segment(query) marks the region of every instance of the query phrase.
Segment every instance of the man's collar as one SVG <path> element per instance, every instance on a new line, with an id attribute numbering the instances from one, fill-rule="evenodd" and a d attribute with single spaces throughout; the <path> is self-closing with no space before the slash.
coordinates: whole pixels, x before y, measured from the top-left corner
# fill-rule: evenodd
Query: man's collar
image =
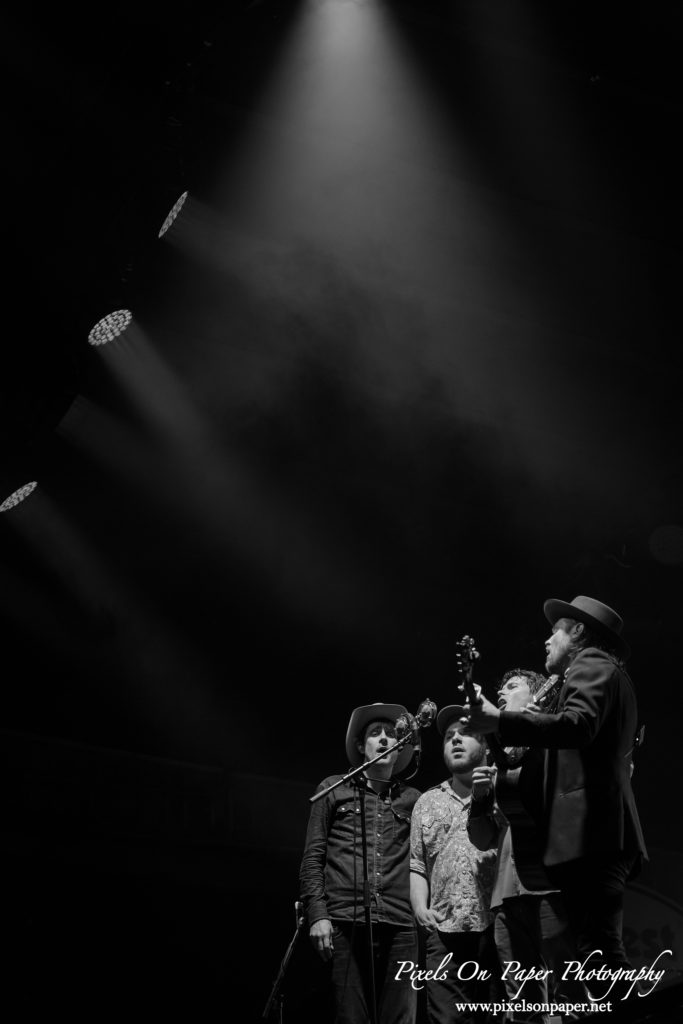
<path id="1" fill-rule="evenodd" d="M 397 795 L 401 789 L 401 780 L 393 776 L 388 781 L 389 785 L 386 792 L 393 796 Z M 362 774 L 353 779 L 351 784 L 355 784 L 374 793 L 365 776 Z"/>
<path id="2" fill-rule="evenodd" d="M 451 784 L 451 780 L 447 779 L 442 783 L 440 788 L 450 795 L 452 797 L 458 800 L 459 803 L 466 805 L 471 799 L 471 793 L 464 797 L 460 796 L 454 789 Z"/>

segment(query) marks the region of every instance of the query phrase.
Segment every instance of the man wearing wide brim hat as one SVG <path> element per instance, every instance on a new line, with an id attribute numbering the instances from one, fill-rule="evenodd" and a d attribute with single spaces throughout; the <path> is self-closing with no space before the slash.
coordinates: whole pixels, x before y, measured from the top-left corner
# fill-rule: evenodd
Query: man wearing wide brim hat
<path id="1" fill-rule="evenodd" d="M 551 625 L 564 618 L 576 623 L 582 623 L 591 630 L 595 639 L 599 639 L 603 648 L 614 653 L 621 658 L 627 658 L 631 650 L 623 637 L 623 620 L 613 609 L 597 600 L 583 596 L 578 596 L 568 603 L 558 599 L 549 599 L 544 602 L 544 615 Z"/>
<path id="2" fill-rule="evenodd" d="M 364 755 L 364 738 L 367 727 L 373 721 L 387 721 L 390 725 L 394 725 L 399 717 L 409 714 L 403 705 L 377 703 L 358 707 L 353 711 L 348 725 L 346 737 L 346 754 L 351 768 L 359 767 L 366 759 Z M 390 775 L 397 775 L 407 768 L 414 754 L 413 747 L 408 743 L 402 747 L 392 761 Z"/>
<path id="3" fill-rule="evenodd" d="M 381 702 L 357 707 L 351 714 L 346 734 L 346 756 L 352 770 L 372 761 L 361 773 L 350 780 L 339 774 L 326 777 L 315 791 L 326 794 L 312 803 L 300 873 L 301 893 L 313 946 L 324 961 L 331 961 L 331 983 L 336 1016 L 352 1024 L 366 1024 L 371 1018 L 371 988 L 368 977 L 369 945 L 367 932 L 371 930 L 373 942 L 378 952 L 374 974 L 378 1024 L 414 1024 L 417 994 L 407 978 L 396 979 L 397 963 L 418 961 L 417 935 L 410 900 L 409 875 L 410 824 L 412 809 L 420 793 L 398 778 L 413 758 L 413 749 L 408 743 L 399 749 L 392 749 L 396 743 L 396 719 L 407 714 L 405 706 Z M 364 881 L 367 876 L 370 904 L 367 912 L 364 901 Z M 364 837 L 368 859 L 363 856 Z M 365 926 L 369 914 L 371 929 Z"/>
<path id="4" fill-rule="evenodd" d="M 629 649 L 623 636 L 623 621 L 616 611 L 597 599 L 581 595 L 568 602 L 554 598 L 544 602 L 544 612 L 552 630 L 545 642 L 547 672 L 563 676 L 556 714 L 500 711 L 486 700 L 470 709 L 470 727 L 474 732 L 496 733 L 503 746 L 545 747 L 544 863 L 552 880 L 562 891 L 582 959 L 590 955 L 593 966 L 630 969 L 621 937 L 624 884 L 636 873 L 646 852 L 630 778 L 631 761 L 638 727 L 638 714 L 634 686 L 623 665 Z M 593 994 L 600 997 L 606 990 L 592 981 Z M 621 997 L 616 986 L 609 997 L 616 1001 Z M 592 955 L 602 949 L 602 956 Z"/>

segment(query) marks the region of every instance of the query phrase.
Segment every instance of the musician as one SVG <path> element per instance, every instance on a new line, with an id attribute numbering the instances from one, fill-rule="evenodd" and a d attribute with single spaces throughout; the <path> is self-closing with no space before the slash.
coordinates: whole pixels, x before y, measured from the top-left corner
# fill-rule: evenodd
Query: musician
<path id="1" fill-rule="evenodd" d="M 506 747 L 499 765 L 483 765 L 473 770 L 473 795 L 468 822 L 468 835 L 479 850 L 497 847 L 496 869 L 491 900 L 496 948 L 502 965 L 515 960 L 524 969 L 533 968 L 538 974 L 527 979 L 520 994 L 520 982 L 513 973 L 504 974 L 503 981 L 509 1001 L 525 1000 L 528 1004 L 589 1002 L 582 982 L 561 979 L 567 961 L 577 958 L 561 896 L 548 877 L 542 865 L 542 850 L 539 840 L 539 820 L 542 810 L 543 753 L 541 749 Z M 527 669 L 514 669 L 504 674 L 498 693 L 498 706 L 505 711 L 520 711 L 535 706 L 551 707 L 557 696 L 559 677 L 554 676 L 547 680 L 540 674 Z M 548 1015 L 539 1011 L 516 1015 L 514 1021 L 547 1021 Z"/>
<path id="2" fill-rule="evenodd" d="M 324 962 L 330 965 L 335 1024 L 367 1024 L 372 1020 L 368 933 L 363 898 L 364 867 L 361 816 L 364 812 L 377 1017 L 378 1024 L 414 1024 L 417 994 L 407 977 L 395 978 L 399 962 L 418 960 L 417 937 L 409 893 L 410 816 L 420 792 L 396 778 L 409 766 L 413 750 L 407 745 L 399 750 L 390 750 L 396 741 L 396 719 L 408 713 L 402 705 L 376 703 L 356 708 L 351 715 L 346 736 L 346 754 L 352 769 L 382 753 L 382 757 L 349 782 L 341 784 L 312 804 L 300 872 L 301 895 L 310 928 L 310 940 Z M 319 793 L 344 776 L 332 775 L 320 782 Z"/>
<path id="3" fill-rule="evenodd" d="M 637 707 L 634 687 L 623 662 L 630 651 L 622 635 L 623 620 L 612 608 L 595 599 L 581 595 L 568 602 L 551 598 L 543 607 L 552 628 L 546 643 L 546 671 L 564 676 L 555 713 L 498 710 L 487 700 L 471 707 L 469 728 L 473 733 L 496 734 L 502 744 L 547 748 L 543 820 L 544 832 L 543 862 L 553 884 L 561 889 L 581 959 L 590 956 L 592 966 L 630 969 L 622 938 L 623 899 L 626 883 L 637 871 L 646 852 L 630 779 L 630 766 L 637 728 Z M 588 982 L 593 996 L 602 997 L 611 983 Z M 627 988 L 612 987 L 610 998 L 618 1001 Z"/>
<path id="4" fill-rule="evenodd" d="M 447 706 L 437 714 L 437 729 L 443 737 L 443 756 L 450 778 L 420 796 L 414 807 L 411 830 L 410 883 L 411 902 L 418 924 L 426 930 L 426 968 L 434 972 L 448 954 L 452 955 L 445 975 L 426 982 L 428 1019 L 431 1024 L 450 1024 L 459 1018 L 455 1006 L 456 1002 L 478 1003 L 491 999 L 494 995 L 486 985 L 456 978 L 458 967 L 468 961 L 474 961 L 497 978 L 499 974 L 492 929 L 490 898 L 495 868 L 496 851 L 479 852 L 470 842 L 466 828 L 471 796 L 473 771 L 485 761 L 486 747 L 481 737 L 465 735 L 461 706 Z"/>

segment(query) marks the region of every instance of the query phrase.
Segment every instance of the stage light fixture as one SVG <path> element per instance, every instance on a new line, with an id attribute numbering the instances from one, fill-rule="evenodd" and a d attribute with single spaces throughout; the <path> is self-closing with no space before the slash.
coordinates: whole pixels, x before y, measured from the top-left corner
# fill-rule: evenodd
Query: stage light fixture
<path id="1" fill-rule="evenodd" d="M 176 201 L 166 217 L 158 234 L 159 239 L 168 231 L 180 212 L 188 196 L 188 192 L 186 190 Z"/>
<path id="2" fill-rule="evenodd" d="M 132 314 L 129 310 L 123 309 L 108 314 L 94 325 L 88 336 L 88 342 L 93 346 L 101 346 L 113 340 L 124 332 L 132 320 Z"/>
<path id="3" fill-rule="evenodd" d="M 676 524 L 659 525 L 651 534 L 648 543 L 650 551 L 656 560 L 663 564 L 674 565 L 683 565 L 683 527 Z"/>
<path id="4" fill-rule="evenodd" d="M 15 507 L 27 498 L 36 488 L 38 482 L 34 481 L 24 485 L 15 491 L 4 500 L 0 506 L 0 512 L 5 512 Z"/>

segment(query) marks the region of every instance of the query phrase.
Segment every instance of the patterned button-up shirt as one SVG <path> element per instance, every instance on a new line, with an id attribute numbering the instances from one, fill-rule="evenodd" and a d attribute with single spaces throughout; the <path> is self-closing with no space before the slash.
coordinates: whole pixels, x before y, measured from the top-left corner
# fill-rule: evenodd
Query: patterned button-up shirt
<path id="1" fill-rule="evenodd" d="M 482 932 L 491 922 L 490 900 L 495 871 L 496 852 L 492 850 L 481 852 L 469 840 L 467 826 L 470 798 L 461 799 L 446 781 L 420 796 L 413 809 L 411 828 L 411 847 L 410 870 L 426 878 L 430 886 L 430 908 L 440 912 L 445 916 L 438 929 L 444 932 Z"/>

